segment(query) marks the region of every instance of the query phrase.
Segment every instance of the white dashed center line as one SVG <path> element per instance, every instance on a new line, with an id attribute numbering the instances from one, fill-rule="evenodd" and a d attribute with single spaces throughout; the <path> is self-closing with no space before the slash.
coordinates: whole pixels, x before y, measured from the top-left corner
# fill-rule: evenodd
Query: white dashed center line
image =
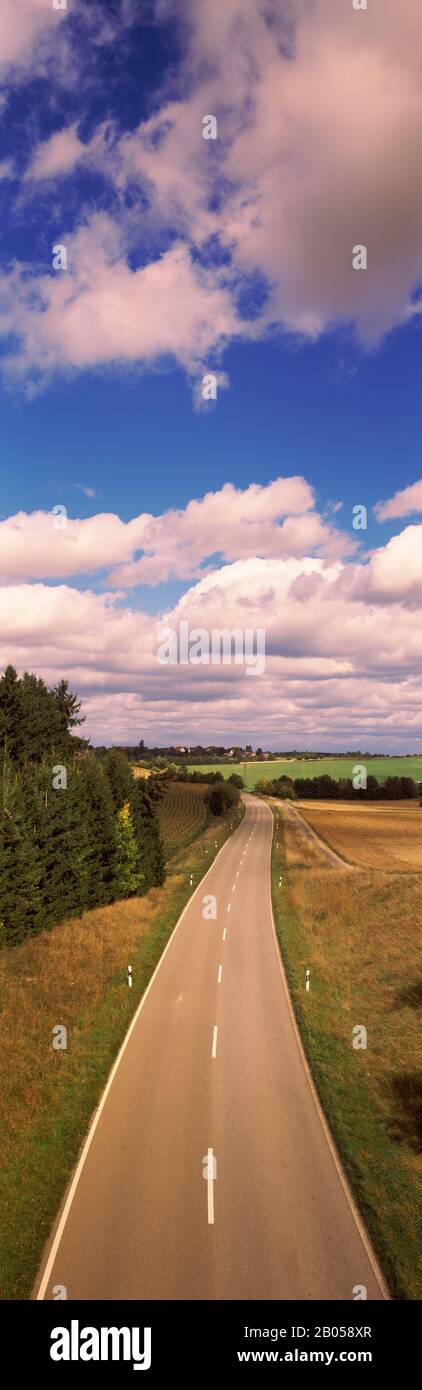
<path id="1" fill-rule="evenodd" d="M 218 984 L 222 983 L 221 982 L 222 976 L 222 965 L 220 964 L 218 972 Z"/>
<path id="2" fill-rule="evenodd" d="M 213 1035 L 212 1052 L 212 1059 L 216 1058 L 217 1048 L 217 1039 L 218 1029 L 217 1025 L 214 1025 Z"/>
<path id="3" fill-rule="evenodd" d="M 214 1166 L 213 1149 L 209 1147 L 208 1151 L 207 1174 L 207 1194 L 208 1216 L 208 1224 L 214 1224 L 214 1192 L 213 1188 L 214 1176 Z"/>

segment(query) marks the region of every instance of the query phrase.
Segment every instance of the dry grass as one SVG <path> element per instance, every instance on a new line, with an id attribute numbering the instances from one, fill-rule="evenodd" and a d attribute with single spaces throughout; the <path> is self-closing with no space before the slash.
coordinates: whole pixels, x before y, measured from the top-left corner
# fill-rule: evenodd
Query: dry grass
<path id="1" fill-rule="evenodd" d="M 400 872 L 392 872 L 389 825 L 394 826 L 397 817 L 390 808 L 382 819 L 386 835 L 384 858 L 388 871 L 357 868 L 353 874 L 344 870 L 317 865 L 318 848 L 305 841 L 299 823 L 279 811 L 279 850 L 273 855 L 273 896 L 277 928 L 304 1041 L 330 1124 L 395 1297 L 421 1298 L 422 1286 L 418 1225 L 422 1187 L 422 1087 L 420 1025 L 422 1001 L 422 875 L 406 873 L 400 860 Z M 353 807 L 353 852 L 365 854 L 368 811 Z M 355 1050 L 351 1044 L 356 1024 L 367 1028 L 367 1050 Z M 344 840 L 330 834 L 330 844 L 344 852 Z M 311 969 L 311 991 L 304 991 L 305 970 Z M 399 813 L 412 826 L 411 809 Z M 335 806 L 331 810 L 343 820 L 344 808 Z M 312 822 L 319 833 L 319 825 L 312 806 Z"/>
<path id="2" fill-rule="evenodd" d="M 328 845 L 319 844 L 311 834 L 308 825 L 302 822 L 300 816 L 292 809 L 281 801 L 271 799 L 270 804 L 275 814 L 276 834 L 276 842 L 278 837 L 277 830 L 277 824 L 281 824 L 283 828 L 280 832 L 283 836 L 285 860 L 287 868 L 298 868 L 311 870 L 325 868 L 338 871 L 339 865 L 331 857 L 331 850 Z M 349 873 L 351 869 L 345 864 L 345 872 Z"/>
<path id="3" fill-rule="evenodd" d="M 387 805 L 349 804 L 300 802 L 301 813 L 317 834 L 350 863 L 361 867 L 399 872 L 422 872 L 422 810 L 417 803 Z"/>
<path id="4" fill-rule="evenodd" d="M 0 1070 L 0 1127 L 2 1134 L 2 1163 L 7 1162 L 8 1147 L 13 1150 L 15 1134 L 29 1132 L 37 1102 L 38 1083 L 45 1074 L 53 1074 L 62 1064 L 63 1056 L 52 1048 L 52 1029 L 59 1022 L 67 1027 L 70 1039 L 74 1040 L 74 1031 L 81 1014 L 100 1005 L 109 982 L 117 975 L 123 984 L 125 969 L 140 939 L 150 928 L 158 909 L 163 907 L 175 888 L 170 880 L 162 890 L 154 889 L 143 898 L 134 898 L 90 911 L 17 946 L 3 951 L 0 957 L 1 1033 Z M 13 1109 L 13 1126 L 8 1122 Z"/>

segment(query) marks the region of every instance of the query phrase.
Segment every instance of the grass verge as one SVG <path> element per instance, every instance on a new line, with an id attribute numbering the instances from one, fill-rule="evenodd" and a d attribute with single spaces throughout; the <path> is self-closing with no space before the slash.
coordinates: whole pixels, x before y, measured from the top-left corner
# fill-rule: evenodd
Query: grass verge
<path id="1" fill-rule="evenodd" d="M 110 1070 L 131 1019 L 186 902 L 231 832 L 229 820 L 208 826 L 188 850 L 180 850 L 170 863 L 165 885 L 146 894 L 85 913 L 0 954 L 0 1127 L 2 1135 L 0 1170 L 0 1298 L 25 1299 L 30 1296 L 44 1245 Z M 68 1050 L 57 1051 L 52 1047 L 53 1029 L 58 1023 L 68 1028 Z M 133 987 L 129 991 L 126 972 L 129 961 L 133 971 Z"/>
<path id="2" fill-rule="evenodd" d="M 422 1272 L 418 1226 L 422 1188 L 422 1079 L 416 1063 L 420 1046 L 420 1010 L 422 1002 L 422 951 L 417 923 L 422 917 L 422 881 L 418 876 L 364 870 L 348 871 L 320 865 L 317 846 L 309 843 L 298 822 L 286 818 L 280 807 L 272 854 L 272 891 L 275 923 L 299 1027 L 320 1098 L 352 1187 L 394 1298 L 419 1299 L 422 1295 Z M 367 1049 L 353 1048 L 353 1029 L 363 1025 L 367 1031 Z M 311 971 L 310 992 L 305 991 L 305 969 Z"/>

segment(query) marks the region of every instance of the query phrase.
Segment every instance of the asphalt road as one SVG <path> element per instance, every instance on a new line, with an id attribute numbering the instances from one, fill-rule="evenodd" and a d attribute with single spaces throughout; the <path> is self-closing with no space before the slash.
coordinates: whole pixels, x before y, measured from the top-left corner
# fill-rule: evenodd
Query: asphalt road
<path id="1" fill-rule="evenodd" d="M 272 819 L 268 806 L 247 795 L 245 817 L 194 894 L 169 945 L 134 1024 L 90 1136 L 45 1256 L 36 1296 L 53 1299 L 56 1286 L 65 1286 L 68 1299 L 245 1300 L 263 1299 L 352 1300 L 354 1286 L 365 1285 L 368 1299 L 383 1298 L 374 1260 L 356 1220 L 307 1075 L 282 972 L 272 921 L 269 871 Z M 216 898 L 216 918 L 203 918 L 204 896 Z"/>

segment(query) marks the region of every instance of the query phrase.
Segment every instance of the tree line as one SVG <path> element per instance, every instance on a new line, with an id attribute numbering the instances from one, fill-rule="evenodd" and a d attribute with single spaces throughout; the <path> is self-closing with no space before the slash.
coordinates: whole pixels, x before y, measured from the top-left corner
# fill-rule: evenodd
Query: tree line
<path id="1" fill-rule="evenodd" d="M 358 800 L 379 801 L 409 799 L 417 798 L 419 791 L 418 784 L 410 777 L 391 776 L 381 783 L 372 774 L 367 776 L 366 785 L 358 788 L 353 786 L 353 779 L 341 777 L 338 781 L 325 774 L 311 778 L 298 778 L 292 779 L 286 776 L 271 780 L 261 779 L 257 782 L 255 789 L 259 793 L 293 800 L 297 798 L 305 799 Z"/>
<path id="2" fill-rule="evenodd" d="M 227 780 L 221 771 L 202 773 L 195 769 L 192 773 L 172 771 L 171 776 L 173 781 L 180 781 L 194 783 L 210 784 L 204 799 L 207 810 L 214 816 L 225 816 L 240 803 L 240 792 L 244 787 L 244 780 L 239 774 L 233 773 Z"/>
<path id="3" fill-rule="evenodd" d="M 72 733 L 73 729 L 84 722 L 84 716 L 80 715 L 81 704 L 70 690 L 68 682 L 62 679 L 55 688 L 48 689 L 43 680 L 32 673 L 27 672 L 19 679 L 15 669 L 9 664 L 0 680 L 0 753 L 2 760 L 9 759 L 15 767 L 20 768 L 48 757 L 52 760 L 71 756 L 89 746 L 87 740 Z"/>
<path id="4" fill-rule="evenodd" d="M 26 674 L 20 680 L 9 666 L 0 683 L 0 940 L 14 942 L 82 911 L 148 890 L 164 881 L 164 858 L 156 807 L 156 791 L 150 793 L 143 779 L 134 780 L 127 760 L 118 749 L 112 749 L 101 759 L 71 729 L 82 722 L 79 703 L 64 681 L 51 692 L 38 677 Z"/>

